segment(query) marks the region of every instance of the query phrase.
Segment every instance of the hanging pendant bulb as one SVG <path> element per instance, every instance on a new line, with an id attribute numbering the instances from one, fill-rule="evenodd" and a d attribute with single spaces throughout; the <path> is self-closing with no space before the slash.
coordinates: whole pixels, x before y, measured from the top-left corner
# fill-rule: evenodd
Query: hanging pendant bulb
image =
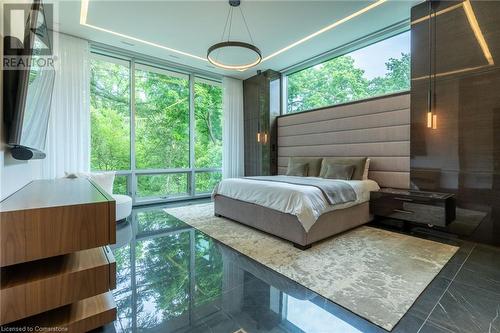
<path id="1" fill-rule="evenodd" d="M 432 129 L 437 129 L 437 116 L 435 113 L 432 117 Z"/>
<path id="2" fill-rule="evenodd" d="M 428 111 L 427 114 L 427 128 L 432 128 L 433 126 L 433 116 L 431 111 Z"/>

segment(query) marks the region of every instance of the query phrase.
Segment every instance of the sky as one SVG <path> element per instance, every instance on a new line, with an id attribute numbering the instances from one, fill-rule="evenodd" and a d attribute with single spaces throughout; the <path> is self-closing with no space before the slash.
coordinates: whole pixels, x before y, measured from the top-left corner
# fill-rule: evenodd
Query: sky
<path id="1" fill-rule="evenodd" d="M 364 70 L 366 79 L 372 79 L 378 76 L 384 76 L 387 71 L 385 64 L 389 58 L 400 58 L 402 53 L 410 53 L 410 31 L 406 32 L 380 42 L 350 53 L 349 55 L 354 58 L 356 67 Z"/>

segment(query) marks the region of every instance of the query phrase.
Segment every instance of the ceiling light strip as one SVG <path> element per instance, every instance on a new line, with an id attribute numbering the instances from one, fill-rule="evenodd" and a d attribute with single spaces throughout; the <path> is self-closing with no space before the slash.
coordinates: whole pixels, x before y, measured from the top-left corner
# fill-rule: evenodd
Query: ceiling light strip
<path id="1" fill-rule="evenodd" d="M 463 1 L 463 5 L 467 18 L 476 38 L 482 50 L 485 57 L 490 65 L 494 64 L 493 58 L 483 34 L 481 30 L 471 4 L 469 0 Z"/>
<path id="2" fill-rule="evenodd" d="M 264 57 L 262 61 L 266 61 L 288 50 L 309 40 L 317 36 L 338 26 L 358 16 L 363 14 L 368 11 L 386 2 L 388 0 L 380 0 L 344 18 L 339 20 L 334 23 L 323 28 L 295 42 L 269 55 Z"/>
<path id="3" fill-rule="evenodd" d="M 462 7 L 462 3 L 460 3 L 455 5 L 454 5 L 441 10 L 432 15 L 434 15 L 438 16 L 454 10 Z M 414 25 L 427 20 L 430 18 L 430 15 L 425 15 L 427 16 L 424 16 L 411 22 L 411 25 Z"/>
<path id="4" fill-rule="evenodd" d="M 261 62 L 263 62 L 272 58 L 319 35 L 332 29 L 344 23 L 373 9 L 388 1 L 386 0 L 378 0 L 370 5 L 335 22 L 303 38 L 271 54 L 263 58 Z M 197 56 L 192 54 L 171 48 L 155 43 L 147 41 L 134 37 L 109 30 L 86 23 L 87 19 L 89 0 L 82 0 L 81 3 L 80 24 L 87 27 L 104 32 L 106 32 L 120 37 L 125 38 L 148 45 L 187 56 L 202 61 L 209 62 L 206 58 Z"/>
<path id="5" fill-rule="evenodd" d="M 86 23 L 87 17 L 89 0 L 82 0 L 81 4 L 80 23 L 82 25 L 93 29 L 111 34 L 117 36 L 155 47 L 186 56 L 199 60 L 207 62 L 208 60 L 205 58 L 194 55 L 186 52 L 171 48 L 152 42 L 151 42 L 134 37 L 113 31 L 103 28 L 92 25 Z"/>
<path id="6" fill-rule="evenodd" d="M 434 76 L 438 77 L 443 77 L 451 75 L 463 73 L 471 71 L 474 71 L 490 67 L 492 66 L 488 64 L 489 65 L 485 65 L 473 67 L 463 68 L 461 69 L 438 73 Z M 429 79 L 429 75 L 419 77 L 410 79 L 413 81 L 417 81 L 425 79 Z"/>

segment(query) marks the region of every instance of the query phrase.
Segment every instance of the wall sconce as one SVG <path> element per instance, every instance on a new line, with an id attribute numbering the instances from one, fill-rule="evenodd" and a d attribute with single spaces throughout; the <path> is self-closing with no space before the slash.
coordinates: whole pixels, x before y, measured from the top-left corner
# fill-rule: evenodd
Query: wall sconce
<path id="1" fill-rule="evenodd" d="M 267 144 L 268 140 L 268 134 L 265 130 L 264 132 L 257 132 L 257 142 L 263 144 Z"/>

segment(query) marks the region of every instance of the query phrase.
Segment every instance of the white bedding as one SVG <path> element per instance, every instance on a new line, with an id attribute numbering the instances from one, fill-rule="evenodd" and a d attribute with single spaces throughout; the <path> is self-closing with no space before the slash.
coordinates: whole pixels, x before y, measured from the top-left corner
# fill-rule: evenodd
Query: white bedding
<path id="1" fill-rule="evenodd" d="M 269 208 L 296 216 L 307 232 L 321 215 L 330 211 L 347 208 L 353 206 L 369 201 L 370 195 L 370 191 L 375 191 L 379 189 L 378 184 L 372 180 L 358 180 L 342 181 L 350 184 L 356 193 L 358 199 L 352 202 L 335 205 L 330 205 L 319 188 L 310 186 L 276 182 L 256 180 L 241 178 L 231 178 L 222 180 L 214 190 L 213 195 L 222 195 L 231 198 L 260 205 Z M 332 180 L 319 178 L 327 182 Z"/>

